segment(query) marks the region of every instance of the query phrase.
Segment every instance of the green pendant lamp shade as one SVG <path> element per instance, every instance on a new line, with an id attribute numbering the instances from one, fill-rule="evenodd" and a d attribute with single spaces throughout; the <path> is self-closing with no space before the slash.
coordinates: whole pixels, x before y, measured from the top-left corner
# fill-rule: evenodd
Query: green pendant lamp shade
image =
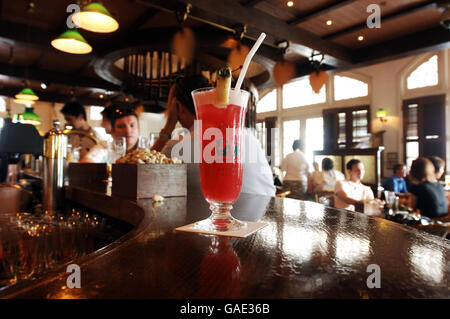
<path id="1" fill-rule="evenodd" d="M 25 111 L 21 114 L 23 119 L 23 123 L 26 124 L 39 125 L 41 124 L 41 120 L 39 116 L 35 113 L 32 107 L 27 106 L 25 109 Z"/>
<path id="2" fill-rule="evenodd" d="M 51 42 L 52 46 L 61 51 L 74 54 L 87 54 L 91 52 L 92 48 L 87 42 L 81 34 L 75 30 L 68 30 L 55 39 Z"/>
<path id="3" fill-rule="evenodd" d="M 114 19 L 110 13 L 102 4 L 97 2 L 94 2 L 84 7 L 80 12 L 73 14 L 72 19 L 75 24 L 80 27 L 86 30 L 93 32 L 104 33 L 108 33 L 116 31 L 119 27 L 118 22 Z"/>
<path id="4" fill-rule="evenodd" d="M 15 95 L 15 97 L 17 100 L 34 101 L 38 100 L 39 98 L 31 88 L 24 88 L 24 89 L 19 92 L 19 93 Z"/>

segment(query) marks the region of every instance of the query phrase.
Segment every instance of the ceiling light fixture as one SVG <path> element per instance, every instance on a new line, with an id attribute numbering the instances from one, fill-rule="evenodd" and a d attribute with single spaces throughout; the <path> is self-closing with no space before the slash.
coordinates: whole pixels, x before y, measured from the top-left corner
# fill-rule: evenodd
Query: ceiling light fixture
<path id="1" fill-rule="evenodd" d="M 364 36 L 360 35 L 359 37 L 358 35 L 358 41 L 363 41 L 364 40 Z"/>
<path id="2" fill-rule="evenodd" d="M 29 106 L 26 106 L 25 111 L 21 114 L 23 119 L 23 123 L 26 124 L 39 125 L 41 124 L 41 120 L 39 116 L 35 113 L 34 112 L 33 107 Z"/>
<path id="3" fill-rule="evenodd" d="M 92 52 L 92 48 L 78 31 L 74 30 L 68 30 L 62 34 L 57 38 L 51 41 L 51 45 L 57 49 L 64 52 L 68 53 L 77 54 L 87 54 Z"/>
<path id="4" fill-rule="evenodd" d="M 330 26 L 331 24 L 332 26 L 333 22 L 332 20 L 328 20 L 327 19 L 326 24 Z"/>
<path id="5" fill-rule="evenodd" d="M 14 99 L 14 102 L 18 104 L 28 105 L 32 105 L 36 102 L 32 100 L 16 99 Z"/>
<path id="6" fill-rule="evenodd" d="M 292 7 L 294 4 L 294 2 L 292 1 L 288 1 L 287 4 L 288 7 Z"/>
<path id="7" fill-rule="evenodd" d="M 81 11 L 73 14 L 72 19 L 75 24 L 80 27 L 84 29 L 92 32 L 103 33 L 108 33 L 116 31 L 119 27 L 118 22 L 114 19 L 110 13 L 101 3 L 97 2 L 93 2 L 83 7 Z"/>
<path id="8" fill-rule="evenodd" d="M 15 98 L 18 100 L 31 101 L 35 101 L 39 99 L 39 98 L 34 92 L 31 88 L 24 88 L 24 89 L 19 92 L 19 93 L 15 95 Z"/>

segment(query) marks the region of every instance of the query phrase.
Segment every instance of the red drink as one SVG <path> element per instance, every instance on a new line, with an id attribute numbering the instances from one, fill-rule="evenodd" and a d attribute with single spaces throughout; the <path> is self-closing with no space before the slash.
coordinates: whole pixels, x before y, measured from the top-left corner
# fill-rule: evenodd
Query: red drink
<path id="1" fill-rule="evenodd" d="M 227 108 L 219 109 L 211 104 L 205 104 L 198 107 L 198 119 L 202 121 L 202 129 L 201 131 L 202 137 L 208 128 L 219 128 L 224 139 L 215 139 L 215 149 L 211 149 L 211 155 L 216 159 L 211 163 L 207 163 L 203 160 L 200 164 L 200 179 L 203 193 L 205 198 L 221 202 L 232 203 L 238 198 L 241 190 L 242 180 L 242 167 L 240 145 L 241 128 L 232 126 L 240 122 L 243 115 L 243 108 L 235 105 L 228 105 Z M 201 144 L 201 149 L 204 150 L 207 145 L 214 141 L 202 139 Z M 225 135 L 228 127 L 229 136 Z"/>
<path id="2" fill-rule="evenodd" d="M 229 213 L 231 206 L 239 196 L 242 184 L 242 149 L 241 145 L 246 106 L 248 101 L 249 93 L 242 90 L 236 92 L 231 89 L 228 105 L 217 105 L 217 99 L 215 89 L 211 88 L 206 88 L 193 91 L 193 95 L 197 116 L 197 120 L 201 121 L 200 139 L 199 143 L 201 155 L 200 170 L 200 179 L 202 191 L 205 199 L 217 208 L 217 212 L 221 214 Z M 214 224 L 218 225 L 224 223 L 227 227 L 228 220 L 215 218 Z"/>

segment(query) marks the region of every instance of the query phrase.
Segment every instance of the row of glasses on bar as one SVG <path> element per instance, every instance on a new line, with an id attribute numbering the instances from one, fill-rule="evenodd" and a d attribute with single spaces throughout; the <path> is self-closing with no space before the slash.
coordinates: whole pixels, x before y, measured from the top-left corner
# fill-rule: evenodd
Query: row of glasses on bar
<path id="1" fill-rule="evenodd" d="M 99 216 L 86 213 L 73 209 L 70 214 L 36 215 L 25 213 L 6 214 L 0 215 L 0 290 L 5 286 L 10 286 L 21 280 L 28 279 L 76 259 L 95 250 L 95 242 L 96 234 L 102 234 L 105 220 Z"/>

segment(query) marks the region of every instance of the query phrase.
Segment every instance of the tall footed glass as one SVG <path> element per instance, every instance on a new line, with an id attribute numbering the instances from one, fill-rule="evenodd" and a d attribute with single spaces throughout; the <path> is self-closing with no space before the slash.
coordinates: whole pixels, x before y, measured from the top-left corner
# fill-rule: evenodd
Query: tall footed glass
<path id="1" fill-rule="evenodd" d="M 195 224 L 196 229 L 208 231 L 233 231 L 247 227 L 247 224 L 232 217 L 230 212 L 233 204 L 239 196 L 242 184 L 243 128 L 245 117 L 245 112 L 249 97 L 248 91 L 231 89 L 228 104 L 224 105 L 217 104 L 216 88 L 200 88 L 192 92 L 197 115 L 198 139 L 200 155 L 200 180 L 202 192 L 210 207 L 212 213 L 210 217 Z"/>

